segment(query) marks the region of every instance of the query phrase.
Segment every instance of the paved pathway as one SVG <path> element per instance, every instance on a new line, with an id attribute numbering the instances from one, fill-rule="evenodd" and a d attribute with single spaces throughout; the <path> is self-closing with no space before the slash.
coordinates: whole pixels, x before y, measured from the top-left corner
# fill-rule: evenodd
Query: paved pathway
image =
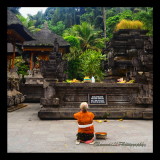
<path id="1" fill-rule="evenodd" d="M 77 129 L 77 125 L 76 120 L 40 120 L 37 115 L 37 114 L 40 109 L 40 104 L 36 103 L 24 103 L 28 105 L 28 106 L 20 109 L 13 112 L 8 112 L 8 153 L 15 152 L 35 152 L 33 153 L 42 152 L 49 152 L 53 153 L 58 152 L 69 152 L 73 153 L 77 152 L 81 152 L 109 153 L 113 153 L 124 152 L 122 153 L 131 152 L 153 152 L 153 121 L 149 120 L 126 120 L 122 121 L 112 120 L 108 120 L 111 122 L 105 122 L 99 123 L 94 120 L 95 130 L 97 132 L 101 132 L 103 131 L 108 133 L 106 140 L 96 140 L 96 143 L 93 145 L 80 143 L 82 144 L 76 146 L 75 142 Z M 138 145 L 136 146 L 130 146 L 132 145 Z"/>

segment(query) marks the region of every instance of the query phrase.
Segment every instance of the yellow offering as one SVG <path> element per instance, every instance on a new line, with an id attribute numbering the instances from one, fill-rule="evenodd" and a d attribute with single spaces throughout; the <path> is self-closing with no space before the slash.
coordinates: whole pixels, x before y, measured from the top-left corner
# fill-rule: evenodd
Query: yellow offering
<path id="1" fill-rule="evenodd" d="M 73 83 L 80 82 L 79 80 L 75 79 L 72 80 Z"/>
<path id="2" fill-rule="evenodd" d="M 91 78 L 90 80 L 89 76 L 85 76 L 84 78 L 84 82 L 91 82 Z"/>
<path id="3" fill-rule="evenodd" d="M 100 123 L 104 122 L 101 120 L 100 120 L 94 120 Z"/>
<path id="4" fill-rule="evenodd" d="M 135 81 L 136 80 L 131 80 L 127 82 L 125 83 L 134 83 Z"/>
<path id="5" fill-rule="evenodd" d="M 116 83 L 126 83 L 126 80 L 122 81 Z"/>
<path id="6" fill-rule="evenodd" d="M 123 119 L 119 119 L 118 121 L 123 121 Z"/>

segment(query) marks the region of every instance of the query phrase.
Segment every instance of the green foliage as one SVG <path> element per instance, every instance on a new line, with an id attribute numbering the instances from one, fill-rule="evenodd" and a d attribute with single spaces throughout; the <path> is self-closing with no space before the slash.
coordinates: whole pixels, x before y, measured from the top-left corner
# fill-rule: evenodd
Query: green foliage
<path id="1" fill-rule="evenodd" d="M 68 62 L 68 78 L 71 79 L 75 79 L 75 78 L 79 80 L 83 80 L 83 76 L 84 77 L 81 71 L 80 67 L 79 67 L 81 62 L 80 59 L 76 58 L 77 59 L 71 60 Z"/>
<path id="2" fill-rule="evenodd" d="M 64 56 L 63 58 L 68 61 L 68 73 L 69 79 L 73 79 L 75 78 L 79 80 L 84 80 L 82 79 L 86 76 L 94 76 L 97 82 L 103 80 L 104 74 L 101 63 L 104 60 L 106 60 L 106 56 L 101 54 L 102 53 L 94 50 L 88 49 L 84 52 L 83 52 L 80 50 L 76 50 L 76 48 L 72 47 L 70 53 L 65 55 Z"/>
<path id="3" fill-rule="evenodd" d="M 107 32 L 106 30 L 107 34 L 107 37 L 112 38 L 113 34 L 115 28 L 117 23 L 118 23 L 123 19 L 127 19 L 132 20 L 132 12 L 129 10 L 125 10 L 125 11 L 114 16 L 110 17 L 106 20 Z"/>
<path id="4" fill-rule="evenodd" d="M 22 74 L 22 76 L 27 75 L 28 75 L 27 71 L 29 70 L 29 66 L 25 64 L 24 59 L 23 61 L 22 57 L 20 57 L 16 59 L 15 62 L 15 66 L 19 67 L 18 68 L 17 74 L 18 72 L 18 74 Z"/>
<path id="5" fill-rule="evenodd" d="M 35 21 L 35 25 L 34 23 L 35 27 L 35 28 L 39 28 L 40 25 L 41 27 L 42 23 L 43 25 L 45 21 L 43 12 L 42 11 L 38 11 L 36 15 L 32 15 L 28 14 L 28 18 L 31 20 Z"/>
<path id="6" fill-rule="evenodd" d="M 105 55 L 102 55 L 101 52 L 98 52 L 94 50 L 89 49 L 87 50 L 81 54 L 80 58 L 81 62 L 81 65 L 80 66 L 82 70 L 82 74 L 85 76 L 90 76 L 90 77 L 94 76 L 96 80 L 96 81 L 100 81 L 103 80 L 104 76 L 104 74 L 102 70 L 101 64 L 102 60 L 106 60 L 106 59 Z"/>
<path id="7" fill-rule="evenodd" d="M 79 48 L 75 47 L 71 47 L 70 49 L 70 53 L 65 54 L 64 53 L 63 58 L 68 61 L 73 60 L 77 58 L 80 58 L 78 57 L 82 54 L 82 50 Z"/>
<path id="8" fill-rule="evenodd" d="M 140 11 L 134 14 L 133 17 L 134 20 L 139 20 L 143 22 L 144 24 L 144 29 L 145 29 L 149 30 L 148 35 L 151 36 L 153 35 L 153 8 L 150 8 L 148 7 L 147 11 L 145 10 Z"/>
<path id="9" fill-rule="evenodd" d="M 56 8 L 57 7 L 48 7 L 45 11 L 44 15 L 44 19 L 48 21 L 51 20 L 53 15 Z"/>
<path id="10" fill-rule="evenodd" d="M 99 51 L 101 51 L 101 49 L 106 48 L 105 47 L 105 42 L 108 41 L 108 38 L 97 38 L 95 41 L 95 47 L 100 49 Z"/>
<path id="11" fill-rule="evenodd" d="M 94 20 L 93 17 L 94 19 L 93 15 L 93 11 L 92 11 L 88 13 L 84 13 L 84 14 L 80 16 L 80 18 L 81 24 L 83 22 L 87 22 L 91 24 L 93 24 Z"/>
<path id="12" fill-rule="evenodd" d="M 103 41 L 104 40 L 100 40 L 99 36 L 101 32 L 102 31 L 96 30 L 95 30 L 94 26 L 86 22 L 83 22 L 79 25 L 75 25 L 71 27 L 71 28 L 64 31 L 63 36 L 63 37 L 70 36 L 74 36 L 79 40 L 81 49 L 84 51 L 87 49 L 91 49 L 100 50 L 99 45 L 101 48 Z"/>
<path id="13" fill-rule="evenodd" d="M 114 29 L 116 25 L 120 20 L 120 19 L 119 15 L 115 15 L 117 16 L 110 17 L 106 20 L 106 24 L 107 28 L 106 29 L 107 37 L 112 38 Z"/>
<path id="14" fill-rule="evenodd" d="M 79 21 L 79 12 L 78 8 L 80 7 L 49 7 L 49 8 L 47 11 L 46 9 L 45 16 L 46 19 L 51 21 L 51 23 L 53 26 L 57 24 L 57 22 L 62 21 L 65 23 L 63 24 L 67 27 L 66 28 L 72 27 L 71 26 L 78 23 Z"/>
<path id="15" fill-rule="evenodd" d="M 114 15 L 114 14 L 115 7 L 110 10 L 109 14 L 114 16 L 109 17 L 109 15 L 106 21 L 107 33 L 107 37 L 112 38 L 113 34 L 116 24 L 118 24 L 122 19 L 133 20 L 138 20 L 144 23 L 144 25 L 143 29 L 148 29 L 149 31 L 148 35 L 153 35 L 153 8 L 149 7 L 138 7 L 140 8 L 132 7 L 126 7 L 128 8 L 127 10 L 123 10 L 123 12 L 118 12 L 120 13 Z"/>
<path id="16" fill-rule="evenodd" d="M 51 31 L 61 36 L 65 28 L 65 26 L 63 22 L 64 21 L 60 21 L 55 24 L 57 25 L 52 25 L 50 20 L 49 22 L 48 20 L 48 26 Z"/>
<path id="17" fill-rule="evenodd" d="M 95 28 L 100 29 L 102 30 L 103 28 L 103 24 L 102 11 L 102 7 L 85 7 L 85 10 L 86 12 L 80 16 L 80 22 L 83 23 L 81 22 L 86 22 L 90 23 L 90 24 L 95 26 Z"/>
<path id="18" fill-rule="evenodd" d="M 73 36 L 68 36 L 64 37 L 65 40 L 70 43 L 71 47 L 81 48 L 80 47 L 80 43 L 79 39 Z"/>
<path id="19" fill-rule="evenodd" d="M 29 70 L 29 67 L 23 63 L 21 63 L 18 68 L 18 69 L 17 73 L 20 74 L 22 74 L 22 76 L 27 75 L 28 75 L 27 71 Z"/>
<path id="20" fill-rule="evenodd" d="M 80 62 L 81 64 L 80 57 L 80 56 L 82 52 L 81 50 L 76 48 L 77 47 L 71 47 L 70 49 L 70 53 L 64 55 L 63 58 L 63 59 L 68 61 L 68 72 L 67 70 L 68 74 L 68 78 L 71 79 L 75 79 L 75 78 L 79 80 L 83 80 L 83 76 L 84 77 L 82 73 L 82 71 L 80 67 Z"/>
<path id="21" fill-rule="evenodd" d="M 30 20 L 28 17 L 26 18 L 20 15 L 16 15 L 25 27 L 28 28 L 29 31 L 31 32 L 35 32 L 40 31 L 40 29 L 35 27 L 36 20 Z"/>
<path id="22" fill-rule="evenodd" d="M 94 30 L 97 30 L 103 32 L 104 28 L 103 21 L 103 15 L 102 8 L 105 8 L 103 7 L 48 7 L 44 13 L 40 11 L 35 15 L 34 16 L 30 15 L 28 15 L 28 16 L 30 20 L 34 20 L 36 21 L 34 24 L 35 28 L 42 28 L 44 21 L 48 21 L 49 27 L 49 29 L 56 33 L 56 34 L 63 35 L 63 37 L 72 35 L 73 36 L 77 36 L 77 31 L 73 31 L 73 26 L 76 25 L 82 25 L 83 22 L 86 22 L 92 26 L 94 26 Z M 132 20 L 138 20 L 143 22 L 144 24 L 144 28 L 149 30 L 148 36 L 153 34 L 153 8 L 149 7 L 105 7 L 106 11 L 106 30 L 107 38 L 111 39 L 116 25 L 118 23 L 123 19 Z M 97 48 L 97 44 L 93 44 L 94 47 L 89 47 L 89 49 Z M 18 7 L 9 7 L 17 10 L 20 8 Z M 99 35 L 99 37 L 97 38 L 99 38 L 103 37 Z"/>
<path id="23" fill-rule="evenodd" d="M 131 10 L 126 10 L 124 11 L 120 13 L 119 12 L 120 20 L 125 19 L 132 20 L 134 18 L 132 16 L 133 14 Z"/>

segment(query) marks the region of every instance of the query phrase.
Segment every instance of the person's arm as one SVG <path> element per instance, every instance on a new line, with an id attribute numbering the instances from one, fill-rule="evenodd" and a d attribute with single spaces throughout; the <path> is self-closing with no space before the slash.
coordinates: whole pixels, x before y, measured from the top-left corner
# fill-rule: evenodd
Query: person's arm
<path id="1" fill-rule="evenodd" d="M 95 115 L 91 112 L 91 118 L 94 119 Z"/>
<path id="2" fill-rule="evenodd" d="M 76 119 L 78 119 L 78 113 L 76 113 L 72 116 Z"/>

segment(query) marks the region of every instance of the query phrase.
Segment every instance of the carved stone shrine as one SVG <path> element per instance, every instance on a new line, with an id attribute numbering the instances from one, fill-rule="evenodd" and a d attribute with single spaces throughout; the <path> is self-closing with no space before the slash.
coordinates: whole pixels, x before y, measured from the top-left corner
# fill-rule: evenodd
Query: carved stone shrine
<path id="1" fill-rule="evenodd" d="M 116 82 L 118 78 L 122 77 L 126 80 L 135 80 L 135 82 L 139 84 L 139 91 L 136 98 L 135 103 L 137 104 L 141 104 L 148 105 L 152 106 L 153 100 L 153 39 L 152 37 L 146 36 L 147 30 L 122 29 L 115 33 L 114 34 L 112 40 L 108 43 L 106 51 L 108 55 L 108 62 L 107 62 L 105 67 L 106 71 L 106 76 L 107 74 L 105 81 L 109 83 L 112 82 Z"/>
<path id="2" fill-rule="evenodd" d="M 25 98 L 25 95 L 23 94 L 19 91 L 19 87 L 20 79 L 17 73 L 16 67 L 12 69 L 10 70 L 12 71 L 7 71 L 7 107 L 11 107 L 19 104 L 24 102 Z"/>

